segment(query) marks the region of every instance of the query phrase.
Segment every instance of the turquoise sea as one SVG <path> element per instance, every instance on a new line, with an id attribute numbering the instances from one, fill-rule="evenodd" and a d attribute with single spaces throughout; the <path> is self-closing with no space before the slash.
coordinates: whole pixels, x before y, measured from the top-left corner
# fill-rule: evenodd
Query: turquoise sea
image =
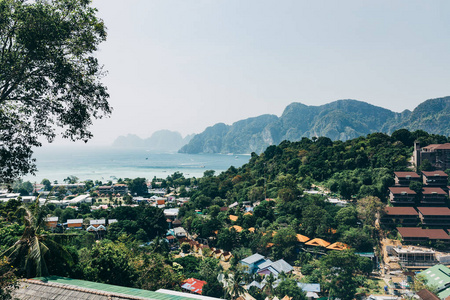
<path id="1" fill-rule="evenodd" d="M 232 166 L 239 167 L 248 162 L 250 155 L 197 154 L 165 153 L 159 153 L 151 152 L 143 148 L 132 149 L 108 147 L 80 146 L 55 146 L 45 147 L 35 149 L 34 156 L 38 170 L 36 176 L 28 175 L 22 179 L 39 183 L 44 178 L 54 181 L 62 182 L 64 178 L 73 175 L 82 180 L 92 179 L 102 181 L 121 178 L 129 178 L 144 177 L 151 180 L 154 176 L 158 178 L 164 178 L 177 171 L 183 173 L 185 177 L 202 177 L 205 170 L 216 170 L 216 175 Z"/>

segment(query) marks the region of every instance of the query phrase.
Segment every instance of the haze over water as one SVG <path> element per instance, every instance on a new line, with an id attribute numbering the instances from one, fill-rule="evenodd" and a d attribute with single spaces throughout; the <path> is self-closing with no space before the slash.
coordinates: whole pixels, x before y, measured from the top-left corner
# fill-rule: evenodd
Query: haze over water
<path id="1" fill-rule="evenodd" d="M 239 167 L 248 162 L 250 155 L 198 154 L 160 153 L 151 152 L 143 148 L 131 149 L 107 147 L 56 146 L 58 147 L 45 147 L 36 149 L 34 154 L 38 170 L 36 176 L 26 175 L 22 180 L 40 183 L 42 179 L 46 178 L 52 181 L 56 180 L 60 183 L 69 176 L 74 175 L 82 181 L 88 179 L 106 181 L 121 178 L 129 178 L 144 177 L 151 180 L 154 176 L 158 178 L 165 178 L 177 171 L 183 173 L 185 177 L 202 177 L 205 170 L 215 170 L 217 174 L 228 169 L 230 166 Z"/>

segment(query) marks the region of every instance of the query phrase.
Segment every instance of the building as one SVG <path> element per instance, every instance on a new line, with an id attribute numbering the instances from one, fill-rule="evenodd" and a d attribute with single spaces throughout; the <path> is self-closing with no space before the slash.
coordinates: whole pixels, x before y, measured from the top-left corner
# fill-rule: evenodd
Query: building
<path id="1" fill-rule="evenodd" d="M 437 293 L 436 291 L 437 296 L 441 299 L 448 299 L 450 296 L 450 269 L 444 265 L 438 264 L 419 273 L 421 275 L 425 277 L 427 281 L 427 284 L 432 285 L 437 287 Z"/>
<path id="2" fill-rule="evenodd" d="M 269 259 L 263 263 L 258 266 L 257 274 L 262 275 L 266 275 L 273 274 L 274 277 L 278 277 L 279 274 L 283 273 L 288 274 L 294 270 L 292 266 L 288 263 L 282 259 L 273 262 Z"/>
<path id="3" fill-rule="evenodd" d="M 409 186 L 411 182 L 421 182 L 421 176 L 415 172 L 394 172 L 394 178 L 396 187 L 397 186 Z"/>
<path id="4" fill-rule="evenodd" d="M 44 300 L 48 299 L 61 300 L 69 299 L 74 300 L 83 300 L 87 299 L 98 300 L 107 300 L 111 299 L 118 300 L 141 300 L 145 299 L 154 300 L 190 300 L 194 299 L 207 300 L 219 300 L 219 298 L 208 297 L 163 289 L 152 291 L 140 289 L 100 283 L 62 277 L 52 276 L 50 277 L 20 280 L 20 287 L 13 291 L 13 299 L 26 300 L 30 299 L 37 300 Z"/>
<path id="5" fill-rule="evenodd" d="M 413 160 L 416 167 L 420 166 L 424 160 L 428 160 L 435 169 L 441 170 L 445 170 L 450 168 L 450 143 L 442 144 L 432 144 L 425 147 L 421 148 L 419 143 L 415 141 L 414 147 Z"/>
<path id="6" fill-rule="evenodd" d="M 389 199 L 392 205 L 397 206 L 413 206 L 415 202 L 416 194 L 416 192 L 415 192 L 408 187 L 389 187 Z"/>
<path id="7" fill-rule="evenodd" d="M 448 183 L 448 176 L 445 172 L 438 170 L 434 171 L 422 171 L 423 177 L 423 182 L 424 186 L 431 187 L 446 187 Z"/>
<path id="8" fill-rule="evenodd" d="M 400 225 L 408 227 L 416 226 L 420 223 L 419 214 L 413 207 L 386 207 L 384 210 L 384 215 L 381 217 L 380 222 L 385 225 Z"/>
<path id="9" fill-rule="evenodd" d="M 244 267 L 245 271 L 246 272 L 251 274 L 255 273 L 258 268 L 261 264 L 266 262 L 266 259 L 261 255 L 257 253 L 256 253 L 240 261 L 240 264 Z"/>
<path id="10" fill-rule="evenodd" d="M 429 242 L 437 242 L 439 241 L 445 243 L 450 243 L 450 236 L 442 229 L 425 229 L 414 227 L 398 227 L 397 230 L 401 237 L 404 242 L 414 243 Z"/>
<path id="11" fill-rule="evenodd" d="M 422 206 L 446 206 L 447 198 L 447 194 L 442 188 L 438 187 L 424 187 L 422 191 L 422 197 L 419 202 L 421 207 Z"/>
<path id="12" fill-rule="evenodd" d="M 55 229 L 57 226 L 59 218 L 57 217 L 47 217 L 45 220 L 45 225 L 50 229 Z"/>
<path id="13" fill-rule="evenodd" d="M 82 229 L 83 225 L 83 219 L 67 219 L 67 229 Z"/>
<path id="14" fill-rule="evenodd" d="M 392 247 L 391 253 L 398 258 L 398 263 L 404 267 L 432 266 L 438 263 L 436 256 L 436 252 L 431 249 L 422 247 L 402 246 Z"/>
<path id="15" fill-rule="evenodd" d="M 419 216 L 422 222 L 423 226 L 427 227 L 442 228 L 450 228 L 450 209 L 447 207 L 418 207 Z"/>
<path id="16" fill-rule="evenodd" d="M 113 193 L 123 195 L 128 194 L 128 186 L 125 184 L 116 184 L 112 186 L 112 191 Z"/>
<path id="17" fill-rule="evenodd" d="M 181 288 L 182 288 L 191 292 L 192 293 L 193 293 L 201 295 L 203 286 L 208 282 L 200 280 L 193 278 L 189 278 L 185 280 L 181 286 Z"/>

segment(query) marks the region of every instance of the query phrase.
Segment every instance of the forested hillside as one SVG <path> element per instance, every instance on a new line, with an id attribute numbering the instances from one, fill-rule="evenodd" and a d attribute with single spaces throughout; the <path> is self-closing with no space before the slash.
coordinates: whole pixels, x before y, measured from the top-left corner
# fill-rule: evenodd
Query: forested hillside
<path id="1" fill-rule="evenodd" d="M 340 100 L 320 106 L 309 106 L 299 103 L 293 103 L 287 106 L 281 117 L 266 115 L 239 121 L 231 125 L 218 124 L 208 128 L 202 133 L 198 134 L 186 145 L 179 150 L 183 153 L 249 153 L 253 152 L 260 153 L 270 145 L 278 145 L 282 140 L 299 141 L 303 137 L 309 138 L 323 136 L 331 139 L 344 141 L 376 132 L 384 132 L 390 134 L 401 127 L 411 130 L 423 130 L 433 134 L 450 135 L 450 97 L 426 100 L 412 112 L 408 110 L 398 113 L 357 100 Z"/>

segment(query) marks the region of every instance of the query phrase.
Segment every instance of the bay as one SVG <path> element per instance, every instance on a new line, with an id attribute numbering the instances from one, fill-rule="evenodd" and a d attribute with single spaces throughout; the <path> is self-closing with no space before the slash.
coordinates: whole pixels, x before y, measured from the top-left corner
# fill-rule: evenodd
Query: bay
<path id="1" fill-rule="evenodd" d="M 186 177 L 202 177 L 205 170 L 214 170 L 217 174 L 228 169 L 230 166 L 239 167 L 248 162 L 250 155 L 199 154 L 168 153 L 158 153 L 149 151 L 144 148 L 118 148 L 102 146 L 91 146 L 87 147 L 77 146 L 54 146 L 35 149 L 34 156 L 38 170 L 35 176 L 31 175 L 24 176 L 23 180 L 40 183 L 44 178 L 62 183 L 65 178 L 72 175 L 78 177 L 80 181 L 88 179 L 106 181 L 121 178 L 130 178 L 143 177 L 149 179 L 156 178 L 165 178 L 175 172 L 181 172 Z"/>

